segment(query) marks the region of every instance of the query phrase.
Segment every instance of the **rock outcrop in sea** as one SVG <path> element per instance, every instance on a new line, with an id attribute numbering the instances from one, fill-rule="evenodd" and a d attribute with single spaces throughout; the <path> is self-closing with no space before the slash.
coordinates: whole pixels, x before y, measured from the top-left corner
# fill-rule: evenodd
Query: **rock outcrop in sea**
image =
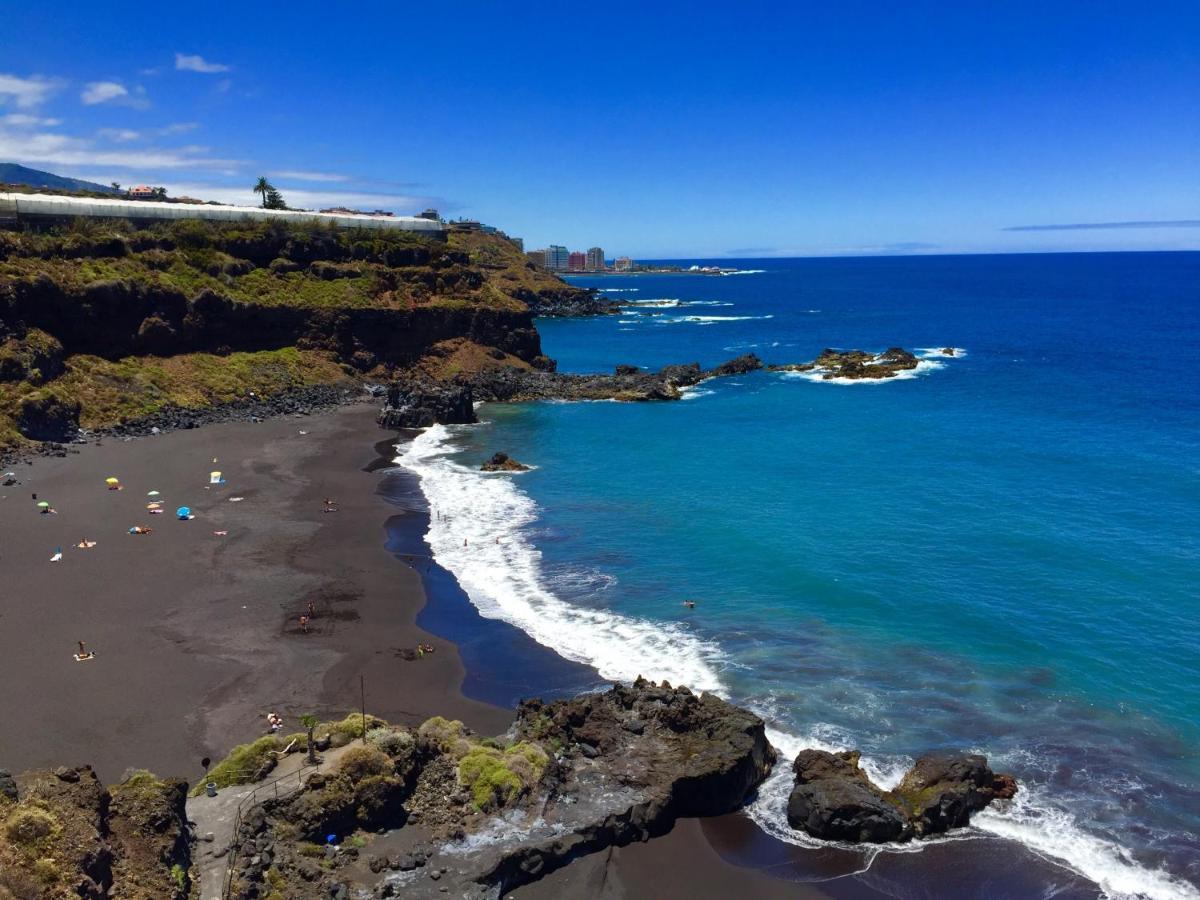
<path id="1" fill-rule="evenodd" d="M 490 472 L 521 472 L 530 470 L 530 466 L 524 464 L 514 459 L 504 452 L 498 452 L 482 464 L 481 471 Z"/>
<path id="2" fill-rule="evenodd" d="M 928 754 L 919 758 L 894 791 L 886 791 L 873 784 L 859 765 L 860 753 L 852 751 L 833 753 L 812 749 L 801 751 L 794 762 L 795 784 L 786 807 L 789 825 L 819 839 L 860 843 L 902 842 L 968 825 L 971 815 L 986 807 L 993 800 L 1014 797 L 1018 787 L 1012 776 L 993 773 L 983 755 L 960 753 Z"/>
<path id="3" fill-rule="evenodd" d="M 841 379 L 883 379 L 895 377 L 900 372 L 916 369 L 919 363 L 918 357 L 900 347 L 893 347 L 881 353 L 874 354 L 861 350 L 841 351 L 827 348 L 812 362 L 800 364 L 773 365 L 768 368 L 772 371 L 817 372 L 824 380 Z"/>

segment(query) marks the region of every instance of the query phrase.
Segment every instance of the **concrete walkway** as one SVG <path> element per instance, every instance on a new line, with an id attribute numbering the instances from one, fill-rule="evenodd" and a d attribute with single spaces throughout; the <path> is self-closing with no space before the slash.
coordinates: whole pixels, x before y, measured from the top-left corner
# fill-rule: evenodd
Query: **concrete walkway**
<path id="1" fill-rule="evenodd" d="M 306 752 L 296 752 L 283 757 L 272 772 L 260 782 L 219 789 L 216 797 L 201 796 L 188 798 L 186 806 L 188 820 L 194 824 L 198 840 L 192 863 L 199 871 L 200 900 L 221 900 L 229 862 L 229 851 L 234 835 L 233 831 L 239 808 L 244 802 L 243 813 L 257 802 L 294 793 L 313 771 L 327 772 L 337 768 L 345 751 L 354 746 L 361 746 L 361 740 L 320 754 L 321 762 L 317 767 L 305 767 Z"/>

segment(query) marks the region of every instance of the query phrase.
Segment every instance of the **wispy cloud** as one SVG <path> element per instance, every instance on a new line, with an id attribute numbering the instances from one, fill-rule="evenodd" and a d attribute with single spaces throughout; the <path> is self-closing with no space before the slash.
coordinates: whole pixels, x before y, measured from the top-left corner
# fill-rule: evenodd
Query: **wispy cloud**
<path id="1" fill-rule="evenodd" d="M 299 181 L 316 182 L 344 182 L 350 180 L 349 176 L 337 173 L 331 173 L 303 170 L 286 170 L 275 173 L 275 177 L 281 179 L 291 179 Z"/>
<path id="2" fill-rule="evenodd" d="M 13 127 L 54 127 L 60 125 L 62 120 L 55 118 L 47 118 L 21 113 L 12 113 L 0 117 L 0 125 L 5 125 Z"/>
<path id="3" fill-rule="evenodd" d="M 62 87 L 62 82 L 56 79 L 51 79 L 36 75 L 25 78 L 8 74 L 0 74 L 0 102 L 13 101 L 18 108 L 31 108 L 40 105 L 55 91 Z"/>
<path id="4" fill-rule="evenodd" d="M 84 105 L 94 105 L 111 101 L 129 96 L 129 91 L 124 85 L 114 81 L 89 82 L 79 96 Z"/>
<path id="5" fill-rule="evenodd" d="M 1024 225 L 1007 227 L 1001 230 L 1012 232 L 1064 231 L 1091 230 L 1132 229 L 1163 228 L 1185 228 L 1200 227 L 1200 219 L 1187 219 L 1183 220 L 1139 220 L 1087 223 L 1050 224 L 1038 225 Z"/>
<path id="6" fill-rule="evenodd" d="M 230 71 L 232 67 L 224 64 L 208 61 L 198 54 L 190 55 L 176 52 L 175 57 L 175 66 L 176 70 L 210 74 L 222 73 Z"/>
<path id="7" fill-rule="evenodd" d="M 26 129 L 14 131 L 0 125 L 0 158 L 27 164 L 131 169 L 144 171 L 171 170 L 215 171 L 224 174 L 234 174 L 240 167 L 240 161 L 207 156 L 205 148 L 193 147 L 166 149 L 151 147 L 129 148 L 99 147 L 92 140 L 49 132 L 31 132 Z"/>
<path id="8" fill-rule="evenodd" d="M 182 122 L 170 124 L 159 129 L 158 133 L 164 135 L 171 135 L 187 133 L 200 127 L 198 122 Z"/>
<path id="9" fill-rule="evenodd" d="M 140 132 L 131 129 L 109 128 L 102 128 L 97 133 L 98 136 L 106 140 L 117 142 L 129 142 L 138 140 L 141 136 Z"/>

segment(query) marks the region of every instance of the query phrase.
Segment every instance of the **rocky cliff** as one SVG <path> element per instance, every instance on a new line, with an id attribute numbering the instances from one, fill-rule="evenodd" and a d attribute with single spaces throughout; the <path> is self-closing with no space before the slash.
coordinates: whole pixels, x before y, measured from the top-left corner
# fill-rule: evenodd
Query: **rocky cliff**
<path id="1" fill-rule="evenodd" d="M 186 785 L 179 781 L 162 781 L 145 772 L 132 772 L 122 783 L 105 789 L 89 767 L 32 772 L 15 779 L 0 770 L 0 897 L 21 900 L 41 898 L 184 898 L 189 895 L 191 858 L 185 806 Z"/>
<path id="2" fill-rule="evenodd" d="M 0 233 L 0 446 L 22 439 L 70 439 L 79 425 L 94 428 L 142 418 L 170 407 L 201 408 L 250 396 L 268 396 L 312 385 L 390 376 L 413 367 L 438 378 L 489 367 L 548 368 L 533 321 L 535 311 L 584 309 L 593 297 L 528 263 L 514 244 L 498 236 L 475 234 L 432 236 L 395 232 L 360 232 L 275 224 L 218 225 L 191 220 L 143 228 L 119 222 L 83 223 L 62 231 Z"/>

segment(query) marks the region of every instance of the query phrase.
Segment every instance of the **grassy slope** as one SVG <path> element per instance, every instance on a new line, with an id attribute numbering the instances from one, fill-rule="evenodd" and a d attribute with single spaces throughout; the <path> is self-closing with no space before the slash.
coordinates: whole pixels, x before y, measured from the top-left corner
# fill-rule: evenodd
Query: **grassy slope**
<path id="1" fill-rule="evenodd" d="M 563 289 L 561 280 L 529 266 L 517 246 L 500 237 L 480 234 L 450 234 L 445 241 L 414 233 L 337 231 L 312 226 L 214 225 L 193 220 L 139 229 L 124 221 L 83 221 L 49 232 L 0 232 L 0 292 L 20 281 L 48 277 L 70 295 L 81 296 L 90 283 L 118 281 L 170 289 L 190 298 L 207 289 L 240 304 L 271 308 L 348 309 L 482 308 L 523 311 L 525 306 L 514 294 Z M 194 408 L 232 400 L 252 391 L 266 398 L 288 389 L 352 377 L 343 362 L 326 351 L 290 348 L 216 356 L 198 352 L 169 357 L 132 356 L 114 360 L 82 355 L 67 356 L 63 373 L 48 380 L 36 371 L 19 380 L 0 380 L 0 447 L 20 442 L 13 419 L 21 401 L 49 393 L 82 403 L 81 426 L 94 428 L 147 415 L 167 406 Z M 487 349 L 465 342 L 437 349 L 422 370 L 443 378 L 480 365 L 527 365 L 516 357 L 488 355 Z M 30 351 L 10 338 L 3 352 L 27 358 Z M 6 336 L 0 320 L 0 346 Z"/>

